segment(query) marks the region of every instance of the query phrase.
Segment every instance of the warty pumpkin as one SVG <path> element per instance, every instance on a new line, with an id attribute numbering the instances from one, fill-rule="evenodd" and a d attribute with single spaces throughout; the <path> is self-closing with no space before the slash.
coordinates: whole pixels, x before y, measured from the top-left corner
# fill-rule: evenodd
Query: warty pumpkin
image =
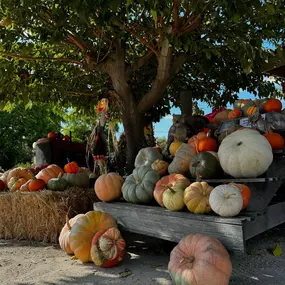
<path id="1" fill-rule="evenodd" d="M 124 181 L 122 177 L 119 174 L 111 172 L 111 173 L 101 175 L 96 181 L 94 187 L 95 192 L 97 196 L 101 201 L 108 202 L 115 200 L 121 197 L 122 191 L 122 186 Z"/>
<path id="2" fill-rule="evenodd" d="M 211 209 L 209 201 L 209 197 L 211 192 L 214 188 L 207 183 L 205 182 L 194 182 L 184 190 L 184 203 L 189 211 L 196 214 L 201 214 L 210 213 Z"/>
<path id="3" fill-rule="evenodd" d="M 40 171 L 36 176 L 37 179 L 41 179 L 45 181 L 46 185 L 50 179 L 53 178 L 57 178 L 59 174 L 64 174 L 64 171 L 58 166 L 54 164 L 52 164 L 45 168 Z"/>
<path id="4" fill-rule="evenodd" d="M 182 239 L 178 244 L 171 252 L 168 267 L 169 274 L 175 285 L 228 285 L 232 271 L 232 266 L 229 254 L 220 241 L 215 238 L 200 234 L 191 234 Z"/>
<path id="5" fill-rule="evenodd" d="M 113 227 L 106 230 L 102 230 L 96 233 L 93 238 L 91 244 L 91 258 L 95 265 L 101 267 L 110 268 L 108 267 L 113 267 L 119 264 L 124 258 L 126 250 L 126 243 L 118 229 Z"/>
<path id="6" fill-rule="evenodd" d="M 156 149 L 151 147 L 147 147 L 142 149 L 138 152 L 138 153 L 135 160 L 135 167 L 145 166 L 149 166 L 150 167 L 153 162 L 158 159 L 162 160 L 162 156 L 160 152 Z"/>
<path id="7" fill-rule="evenodd" d="M 90 253 L 91 249 L 91 243 L 94 236 L 98 231 L 102 230 L 106 230 L 113 227 L 117 227 L 116 221 L 112 216 L 107 213 L 99 211 L 88 211 L 84 216 L 79 218 L 76 222 L 71 228 L 69 237 L 70 243 L 70 248 L 74 253 L 74 254 L 80 261 L 85 262 L 92 261 Z"/>
<path id="8" fill-rule="evenodd" d="M 188 186 L 190 185 L 190 181 L 184 176 L 180 174 L 174 173 L 167 176 L 162 177 L 156 184 L 155 187 L 153 194 L 155 199 L 160 206 L 163 207 L 164 207 L 163 200 L 163 194 L 168 188 L 169 187 L 177 187 L 183 190 Z"/>
<path id="9" fill-rule="evenodd" d="M 238 130 L 231 134 L 226 137 L 222 142 L 219 148 L 218 154 L 221 166 L 224 171 L 228 174 L 236 178 L 251 177 L 255 177 L 259 176 L 265 172 L 271 164 L 273 160 L 272 148 L 267 139 L 258 132 L 258 131 L 250 129 L 241 129 L 243 130 Z"/>

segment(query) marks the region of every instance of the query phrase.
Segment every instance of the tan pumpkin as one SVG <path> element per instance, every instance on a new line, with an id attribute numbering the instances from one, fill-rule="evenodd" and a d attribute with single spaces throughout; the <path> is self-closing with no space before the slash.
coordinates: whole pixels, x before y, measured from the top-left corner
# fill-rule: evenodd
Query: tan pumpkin
<path id="1" fill-rule="evenodd" d="M 18 167 L 19 168 L 12 169 L 7 176 L 6 180 L 8 184 L 9 182 L 12 177 L 23 178 L 27 181 L 28 180 L 33 178 L 33 174 L 32 171 L 28 170 L 24 168 Z"/>
<path id="2" fill-rule="evenodd" d="M 184 190 L 177 186 L 169 187 L 168 185 L 168 189 L 166 189 L 163 193 L 162 198 L 163 196 L 163 201 L 164 207 L 171 211 L 178 211 L 183 209 L 184 207 L 183 196 L 184 198 Z"/>
<path id="3" fill-rule="evenodd" d="M 72 227 L 76 222 L 79 218 L 84 216 L 84 214 L 79 214 L 74 217 L 70 219 L 69 220 L 67 216 L 66 219 L 66 223 L 62 229 L 60 233 L 59 240 L 59 244 L 61 248 L 62 249 L 68 254 L 73 254 L 73 252 L 70 247 L 70 240 L 69 242 L 70 231 Z"/>
<path id="4" fill-rule="evenodd" d="M 211 209 L 209 201 L 210 194 L 211 192 L 214 188 L 207 183 L 205 182 L 194 182 L 184 190 L 184 202 L 188 210 L 193 213 L 197 214 L 201 214 L 210 213 Z"/>
<path id="5" fill-rule="evenodd" d="M 157 160 L 153 162 L 151 166 L 153 170 L 157 171 L 158 172 L 160 176 L 162 176 L 166 174 L 168 170 L 169 163 L 165 161 L 157 159 Z"/>
<path id="6" fill-rule="evenodd" d="M 97 196 L 101 201 L 108 202 L 115 200 L 121 197 L 122 193 L 122 186 L 124 182 L 123 178 L 118 174 L 116 173 L 111 173 L 113 172 L 110 173 L 101 175 L 96 181 L 94 187 L 95 192 Z"/>
<path id="7" fill-rule="evenodd" d="M 174 284 L 185 285 L 228 285 L 232 271 L 232 266 L 229 254 L 220 241 L 215 238 L 200 234 L 198 234 L 185 236 L 172 251 L 170 255 L 170 260 L 168 266 L 169 273 Z"/>
<path id="8" fill-rule="evenodd" d="M 57 178 L 59 175 L 60 174 L 64 175 L 64 171 L 58 166 L 54 164 L 53 164 L 51 165 L 50 165 L 46 168 L 42 169 L 36 176 L 37 179 L 41 179 L 45 181 L 46 185 L 47 184 L 49 180 L 53 178 Z"/>

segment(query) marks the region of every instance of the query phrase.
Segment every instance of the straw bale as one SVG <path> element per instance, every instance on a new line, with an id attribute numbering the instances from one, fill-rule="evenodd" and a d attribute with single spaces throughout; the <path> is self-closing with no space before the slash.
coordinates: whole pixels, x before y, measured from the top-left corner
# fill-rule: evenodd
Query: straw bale
<path id="1" fill-rule="evenodd" d="M 79 213 L 85 213 L 93 209 L 93 203 L 98 201 L 94 189 L 85 189 L 76 187 L 72 187 L 62 192 L 46 190 L 38 192 L 30 192 L 0 193 L 0 238 L 5 239 L 19 239 L 41 241 L 43 242 L 58 243 L 58 236 L 65 222 L 66 216 L 67 214 L 70 218 Z"/>

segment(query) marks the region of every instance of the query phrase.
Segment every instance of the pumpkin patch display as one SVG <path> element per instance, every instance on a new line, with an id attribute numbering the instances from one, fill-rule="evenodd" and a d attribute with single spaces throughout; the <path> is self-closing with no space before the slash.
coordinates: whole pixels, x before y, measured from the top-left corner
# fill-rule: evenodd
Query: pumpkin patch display
<path id="1" fill-rule="evenodd" d="M 71 250 L 70 246 L 70 242 L 69 238 L 70 234 L 70 231 L 72 227 L 76 222 L 79 218 L 84 216 L 84 214 L 79 214 L 74 217 L 70 219 L 69 220 L 67 216 L 66 218 L 66 222 L 60 233 L 59 238 L 59 244 L 62 250 L 63 249 L 67 254 L 71 254 L 75 253 Z"/>
<path id="2" fill-rule="evenodd" d="M 162 176 L 166 174 L 168 170 L 169 163 L 165 161 L 157 159 L 158 160 L 154 161 L 151 165 L 151 168 L 159 173 L 160 176 Z"/>
<path id="3" fill-rule="evenodd" d="M 170 260 L 168 266 L 168 270 L 172 280 L 175 285 L 228 285 L 232 271 L 232 266 L 229 254 L 220 241 L 215 238 L 200 234 L 191 234 L 180 240 L 177 246 L 175 246 L 170 255 Z"/>
<path id="4" fill-rule="evenodd" d="M 224 171 L 228 174 L 236 178 L 245 178 L 256 177 L 261 175 L 267 171 L 273 160 L 272 148 L 270 144 L 267 139 L 256 130 L 250 129 L 244 128 L 246 129 L 238 130 L 227 136 L 222 142 L 219 148 L 218 154 L 221 166 Z"/>
<path id="5" fill-rule="evenodd" d="M 164 207 L 163 200 L 163 193 L 170 187 L 181 188 L 179 189 L 184 190 L 186 187 L 190 185 L 190 182 L 184 175 L 174 173 L 163 177 L 156 183 L 153 195 L 158 204 L 162 207 Z"/>
<path id="6" fill-rule="evenodd" d="M 53 178 L 57 178 L 59 174 L 64 174 L 64 171 L 58 166 L 54 164 L 52 164 L 47 167 L 41 170 L 36 176 L 37 179 L 41 179 L 45 181 L 46 185 L 47 184 L 49 180 Z"/>
<path id="7" fill-rule="evenodd" d="M 176 173 L 184 175 L 188 174 L 189 170 L 189 165 L 192 159 L 196 154 L 196 151 L 193 146 L 185 143 L 183 143 L 179 148 L 177 151 L 175 156 L 173 160 L 170 164 L 168 168 L 168 172 L 171 174 L 172 173 Z"/>
<path id="8" fill-rule="evenodd" d="M 128 202 L 136 204 L 146 204 L 150 202 L 153 198 L 153 193 L 156 183 L 160 178 L 159 174 L 150 167 L 148 166 L 142 166 L 134 169 L 132 174 L 127 177 L 122 187 L 123 198 Z"/>
<path id="9" fill-rule="evenodd" d="M 117 227 L 116 222 L 112 216 L 107 213 L 99 211 L 89 211 L 83 216 L 77 219 L 75 223 L 71 228 L 69 237 L 70 247 L 71 250 L 74 254 L 81 262 L 85 262 L 92 261 L 91 254 L 90 256 L 91 248 L 91 243 L 93 238 L 95 234 L 101 230 L 106 230 L 113 227 Z"/>
<path id="10" fill-rule="evenodd" d="M 81 172 L 79 173 L 74 174 L 72 173 L 64 173 L 63 177 L 68 183 L 68 184 L 79 187 L 83 188 L 87 188 L 89 185 L 89 176 L 87 172 Z"/>
<path id="11" fill-rule="evenodd" d="M 212 190 L 210 194 L 209 201 L 212 210 L 217 214 L 223 217 L 230 217 L 235 216 L 239 214 L 243 207 L 243 198 L 241 192 L 236 186 L 230 185 L 219 185 Z"/>
<path id="12" fill-rule="evenodd" d="M 169 147 L 169 151 L 171 155 L 171 156 L 175 156 L 176 153 L 179 148 L 183 143 L 184 142 L 172 142 Z"/>
<path id="13" fill-rule="evenodd" d="M 264 111 L 267 112 L 281 112 L 282 108 L 282 104 L 280 100 L 273 98 L 271 98 L 267 100 L 264 105 Z"/>
<path id="14" fill-rule="evenodd" d="M 68 186 L 68 182 L 62 176 L 62 174 L 58 174 L 60 175 L 56 178 L 52 178 L 48 180 L 47 187 L 48 190 L 57 191 L 64 191 Z"/>
<path id="15" fill-rule="evenodd" d="M 196 214 L 203 214 L 210 213 L 211 209 L 209 201 L 209 197 L 211 192 L 214 188 L 207 183 L 205 182 L 194 182 L 184 190 L 184 203 L 189 211 Z"/>
<path id="16" fill-rule="evenodd" d="M 249 187 L 247 185 L 243 184 L 230 183 L 229 185 L 237 187 L 240 191 L 242 195 L 243 201 L 243 205 L 242 210 L 246 209 L 248 205 L 251 195 L 251 191 Z"/>
<path id="17" fill-rule="evenodd" d="M 271 146 L 273 150 L 280 150 L 284 148 L 284 140 L 282 136 L 280 134 L 276 133 L 268 133 L 263 136 L 267 139 Z"/>
<path id="18" fill-rule="evenodd" d="M 91 244 L 91 258 L 95 265 L 101 267 L 108 268 L 113 267 L 119 264 L 124 258 L 126 252 L 125 247 L 126 249 L 126 243 L 118 229 L 113 227 L 106 230 L 102 230 L 96 233 L 93 238 Z"/>
<path id="19" fill-rule="evenodd" d="M 190 166 L 190 172 L 192 177 L 196 178 L 203 178 L 207 179 L 220 177 L 222 173 L 222 170 L 216 153 L 214 152 L 203 152 L 194 156 L 191 161 Z"/>
<path id="20" fill-rule="evenodd" d="M 148 166 L 150 167 L 153 162 L 158 159 L 162 160 L 162 156 L 160 152 L 156 149 L 152 147 L 148 147 L 141 149 L 138 153 L 135 160 L 135 167 Z"/>
<path id="21" fill-rule="evenodd" d="M 64 171 L 65 173 L 69 173 L 76 174 L 78 171 L 79 167 L 77 163 L 73 161 L 71 162 L 70 162 L 64 166 Z"/>
<path id="22" fill-rule="evenodd" d="M 184 204 L 183 200 L 184 194 L 184 190 L 177 186 L 173 186 L 173 187 L 168 186 L 166 190 L 163 192 L 162 199 L 164 207 L 172 211 L 178 211 L 183 209 L 185 205 Z"/>
<path id="23" fill-rule="evenodd" d="M 115 200 L 121 197 L 121 191 L 124 180 L 123 179 L 119 174 L 110 172 L 112 173 L 110 173 L 101 175 L 96 181 L 94 187 L 95 192 L 97 196 L 101 201 L 108 202 Z"/>

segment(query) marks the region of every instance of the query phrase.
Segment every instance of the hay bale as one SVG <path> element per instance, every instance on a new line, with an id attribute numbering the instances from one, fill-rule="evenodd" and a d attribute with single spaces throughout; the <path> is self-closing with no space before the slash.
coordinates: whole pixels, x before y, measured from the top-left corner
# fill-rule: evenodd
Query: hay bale
<path id="1" fill-rule="evenodd" d="M 76 187 L 72 187 L 63 192 L 59 192 L 46 190 L 38 192 L 30 192 L 0 193 L 0 238 L 7 239 L 20 239 L 40 241 L 45 242 L 58 243 L 58 236 L 65 222 L 65 218 L 68 213 L 70 218 L 79 213 L 84 213 L 93 209 L 93 203 L 98 200 L 93 189 L 85 189 Z"/>

